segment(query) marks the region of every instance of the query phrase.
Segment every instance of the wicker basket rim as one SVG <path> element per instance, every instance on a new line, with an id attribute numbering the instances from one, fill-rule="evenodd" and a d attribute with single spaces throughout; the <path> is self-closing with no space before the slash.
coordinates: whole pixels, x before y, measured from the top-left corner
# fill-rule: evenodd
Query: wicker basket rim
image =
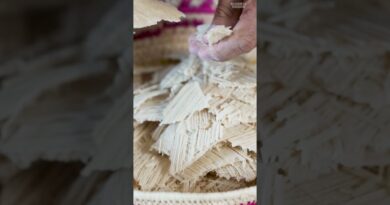
<path id="1" fill-rule="evenodd" d="M 199 199 L 206 200 L 233 199 L 242 197 L 246 195 L 248 195 L 252 196 L 256 195 L 256 186 L 251 186 L 253 187 L 249 187 L 231 191 L 225 192 L 203 193 L 192 193 L 170 192 L 146 192 L 142 191 L 134 190 L 134 198 L 140 200 L 159 200 L 163 198 L 165 200 L 190 200 Z"/>

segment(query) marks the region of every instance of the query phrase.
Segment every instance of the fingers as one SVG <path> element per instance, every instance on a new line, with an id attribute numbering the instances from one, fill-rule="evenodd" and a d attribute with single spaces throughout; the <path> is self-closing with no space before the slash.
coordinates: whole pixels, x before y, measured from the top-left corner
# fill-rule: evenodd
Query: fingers
<path id="1" fill-rule="evenodd" d="M 230 26 L 232 27 L 237 23 L 242 11 L 242 8 L 234 8 L 232 5 L 233 0 L 219 0 L 215 13 L 212 23 L 214 25 L 221 25 Z"/>
<path id="2" fill-rule="evenodd" d="M 232 35 L 224 40 L 213 46 L 215 48 L 209 51 L 213 51 L 216 58 L 220 60 L 227 60 L 239 55 L 246 53 L 250 51 L 256 47 L 257 40 L 256 21 L 256 0 L 247 0 L 242 13 L 239 20 L 233 29 Z"/>
<path id="3" fill-rule="evenodd" d="M 256 40 L 249 36 L 248 34 L 240 32 L 238 32 L 227 39 L 215 45 L 208 48 L 207 51 L 213 60 L 218 61 L 225 61 L 233 58 L 240 55 L 248 52 L 252 50 L 256 45 Z"/>
<path id="4" fill-rule="evenodd" d="M 246 53 L 250 51 L 256 47 L 257 40 L 256 29 L 256 0 L 247 0 L 245 6 L 242 11 L 238 21 L 233 28 L 233 32 L 232 35 L 224 39 L 218 43 L 208 47 L 207 43 L 201 41 L 195 37 L 190 39 L 190 52 L 197 54 L 201 58 L 205 60 L 224 61 L 231 59 L 242 54 Z"/>
<path id="5" fill-rule="evenodd" d="M 238 33 L 233 35 L 227 39 L 219 43 L 212 46 L 207 47 L 203 47 L 197 51 L 198 55 L 202 58 L 206 60 L 223 61 L 229 60 L 237 56 L 247 53 L 256 47 L 256 39 L 245 33 Z"/>
<path id="6" fill-rule="evenodd" d="M 200 51 L 205 50 L 206 50 L 208 46 L 207 43 L 203 42 L 198 39 L 196 35 L 192 35 L 189 39 L 189 49 L 191 53 L 198 54 Z"/>
<path id="7" fill-rule="evenodd" d="M 240 31 L 236 33 L 233 32 L 233 35 L 222 41 L 214 45 L 210 46 L 206 43 L 201 41 L 195 37 L 190 38 L 189 46 L 190 48 L 190 52 L 196 54 L 201 58 L 205 60 L 224 61 L 231 59 L 242 54 L 246 53 L 250 51 L 256 47 L 256 29 L 253 34 L 247 33 Z"/>

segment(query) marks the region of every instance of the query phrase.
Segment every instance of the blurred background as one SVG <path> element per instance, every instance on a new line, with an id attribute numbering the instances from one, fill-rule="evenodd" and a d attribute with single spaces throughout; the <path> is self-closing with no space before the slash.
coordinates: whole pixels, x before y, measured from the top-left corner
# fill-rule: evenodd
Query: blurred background
<path id="1" fill-rule="evenodd" d="M 128 204 L 131 185 L 131 102 L 131 54 L 130 1 L 93 0 L 1 0 L 0 8 L 0 204 L 5 205 Z M 258 21 L 261 29 L 258 34 L 260 59 L 259 73 L 259 136 L 262 144 L 261 197 L 262 204 L 389 204 L 390 165 L 389 121 L 390 88 L 389 49 L 389 15 L 390 5 L 388 0 L 263 0 Z M 173 62 L 166 62 L 167 66 L 175 63 L 185 50 L 188 34 L 194 30 L 194 26 L 183 28 L 165 29 L 161 38 L 146 41 L 140 33 L 135 48 L 143 48 L 147 44 L 155 44 L 160 52 L 151 53 L 141 49 L 136 49 L 134 71 L 134 86 L 139 85 L 152 70 L 144 70 L 143 64 L 159 62 L 158 59 L 174 49 Z M 177 47 L 165 46 L 159 42 L 181 42 Z M 173 31 L 183 35 L 179 40 L 170 38 Z"/>
<path id="2" fill-rule="evenodd" d="M 131 114 L 130 42 L 131 36 L 130 24 L 131 10 L 131 1 L 121 0 L 116 1 L 108 0 L 1 0 L 0 6 L 0 204 L 5 205 L 96 204 L 128 204 L 130 200 L 129 195 L 131 191 L 131 150 L 130 142 Z"/>
<path id="3" fill-rule="evenodd" d="M 390 5 L 388 0 L 262 0 L 259 19 L 260 29 L 258 33 L 261 45 L 258 74 L 259 100 L 259 135 L 262 145 L 261 149 L 262 159 L 260 172 L 261 176 L 260 195 L 261 204 L 273 205 L 312 204 L 336 205 L 343 204 L 355 205 L 372 204 L 390 204 L 389 188 L 390 184 L 390 140 L 389 136 L 390 110 L 390 69 L 389 65 L 390 37 Z"/>

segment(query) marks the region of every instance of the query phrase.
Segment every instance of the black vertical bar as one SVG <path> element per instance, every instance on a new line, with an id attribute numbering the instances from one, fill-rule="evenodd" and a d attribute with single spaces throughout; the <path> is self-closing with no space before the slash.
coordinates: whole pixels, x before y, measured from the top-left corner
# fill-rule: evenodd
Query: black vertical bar
<path id="1" fill-rule="evenodd" d="M 257 65 L 257 73 L 256 71 L 257 79 L 256 77 L 257 83 L 257 87 L 256 85 L 257 93 L 257 101 L 256 105 L 257 117 L 256 123 L 257 135 L 257 175 L 256 181 L 257 189 L 257 204 L 260 204 L 261 192 L 261 181 L 262 183 L 261 176 L 261 161 L 262 163 L 261 154 L 260 146 L 261 148 L 260 141 L 260 135 L 259 137 L 260 129 L 259 131 L 260 118 L 259 109 L 261 109 L 261 104 L 259 96 L 259 84 L 260 86 L 259 79 L 259 72 L 258 70 L 261 69 L 260 64 L 260 58 L 261 46 L 260 39 L 261 41 L 260 34 L 260 21 L 259 23 L 260 15 L 260 4 L 261 4 L 260 0 L 258 0 L 256 5 L 257 7 L 257 19 L 256 23 L 257 29 L 257 62 L 256 60 Z"/>
<path id="2" fill-rule="evenodd" d="M 134 14 L 133 9 L 133 5 L 134 1 L 130 0 L 130 12 L 129 32 L 130 45 L 129 43 L 130 48 L 130 59 L 131 67 L 130 75 L 131 77 L 130 82 L 130 86 L 131 94 L 130 95 L 132 99 L 133 99 L 133 48 L 133 17 Z M 131 183 L 131 190 L 130 196 L 131 202 L 131 204 L 134 204 L 133 195 L 133 146 L 133 100 L 132 101 L 131 99 L 130 108 L 130 119 L 131 117 L 130 123 L 131 121 L 130 130 L 130 144 L 129 142 L 131 159 L 130 171 Z"/>

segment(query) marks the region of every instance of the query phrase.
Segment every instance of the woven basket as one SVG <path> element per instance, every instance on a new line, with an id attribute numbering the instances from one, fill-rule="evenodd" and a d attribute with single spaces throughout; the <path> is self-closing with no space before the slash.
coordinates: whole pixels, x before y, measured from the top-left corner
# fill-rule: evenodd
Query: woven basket
<path id="1" fill-rule="evenodd" d="M 146 192 L 134 190 L 134 201 L 133 205 L 256 205 L 256 186 L 231 191 L 214 193 L 192 193 L 170 192 Z M 195 26 L 183 26 L 164 28 L 157 36 L 149 35 L 134 40 L 135 49 L 134 56 L 136 64 L 145 64 L 158 61 L 167 58 L 180 59 L 180 57 L 188 55 L 188 36 L 196 31 Z M 186 16 L 189 18 L 193 15 L 195 19 L 205 22 L 210 22 L 212 15 L 190 14 Z"/>
<path id="2" fill-rule="evenodd" d="M 219 193 L 180 193 L 174 192 L 170 193 L 166 192 L 145 192 L 134 190 L 134 201 L 133 205 L 256 205 L 256 186 L 251 187 L 227 192 Z"/>

